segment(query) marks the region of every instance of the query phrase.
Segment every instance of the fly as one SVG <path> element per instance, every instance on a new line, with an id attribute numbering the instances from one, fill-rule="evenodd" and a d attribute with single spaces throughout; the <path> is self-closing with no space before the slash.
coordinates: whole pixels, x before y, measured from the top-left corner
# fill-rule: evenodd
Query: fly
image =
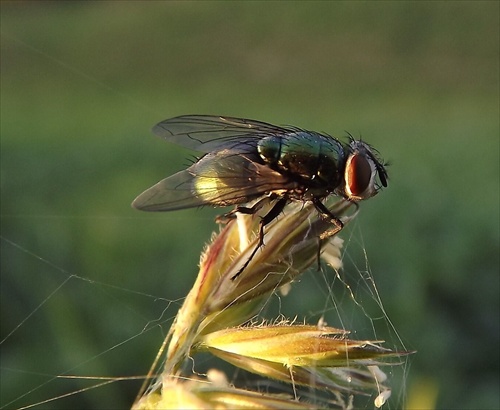
<path id="1" fill-rule="evenodd" d="M 342 221 L 327 209 L 322 200 L 333 194 L 355 203 L 373 196 L 383 187 L 387 187 L 387 172 L 375 149 L 363 141 L 351 137 L 346 144 L 333 137 L 292 126 L 277 126 L 255 120 L 207 115 L 185 115 L 161 121 L 152 129 L 153 133 L 169 141 L 205 154 L 188 168 L 162 180 L 138 196 L 132 203 L 133 208 L 145 211 L 169 211 L 206 205 L 222 207 L 236 205 L 235 209 L 224 216 L 231 217 L 237 212 L 253 214 L 263 205 L 259 200 L 251 208 L 241 205 L 259 198 L 276 200 L 272 209 L 261 219 L 258 245 L 233 280 L 243 271 L 257 251 L 264 243 L 264 227 L 277 217 L 289 201 L 310 201 L 322 217 L 331 221 L 333 228 L 326 236 L 334 235 L 344 227 Z"/>

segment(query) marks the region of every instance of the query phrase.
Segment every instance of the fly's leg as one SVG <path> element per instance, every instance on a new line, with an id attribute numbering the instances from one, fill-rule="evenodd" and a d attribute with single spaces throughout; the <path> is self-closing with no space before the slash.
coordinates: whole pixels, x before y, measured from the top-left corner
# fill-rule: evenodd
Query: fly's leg
<path id="1" fill-rule="evenodd" d="M 318 265 L 318 271 L 320 270 L 321 240 L 332 237 L 343 229 L 344 224 L 338 217 L 328 210 L 328 209 L 319 199 L 314 199 L 312 202 L 316 209 L 322 217 L 330 221 L 334 226 L 320 235 L 318 245 L 317 261 Z M 355 202 L 351 202 L 356 206 L 356 211 L 360 206 Z"/>
<path id="2" fill-rule="evenodd" d="M 318 199 L 313 199 L 313 204 L 322 217 L 330 221 L 334 226 L 330 229 L 324 232 L 320 237 L 320 239 L 325 239 L 333 236 L 342 230 L 344 226 L 344 224 L 337 216 L 330 212 L 326 206 Z M 357 203 L 353 202 L 357 209 L 359 206 Z"/>
<path id="3" fill-rule="evenodd" d="M 230 280 L 235 280 L 244 270 L 252 259 L 260 247 L 264 245 L 264 227 L 275 219 L 283 210 L 288 201 L 288 198 L 284 197 L 279 200 L 267 214 L 261 219 L 260 224 L 258 244 L 252 252 L 250 256 L 244 264 L 239 270 Z M 257 209 L 253 209 L 262 202 L 259 200 L 253 207 L 249 208 L 240 207 L 236 208 L 236 211 L 244 213 L 254 213 L 263 205 L 260 205 Z M 238 210 L 241 208 L 243 211 Z"/>
<path id="4" fill-rule="evenodd" d="M 320 272 L 321 270 L 321 242 L 319 238 L 318 237 L 318 241 L 317 257 L 317 271 Z"/>
<path id="5" fill-rule="evenodd" d="M 252 207 L 237 206 L 236 208 L 229 212 L 222 215 L 216 216 L 216 223 L 226 223 L 235 218 L 236 217 L 236 213 L 249 214 L 251 215 L 256 213 L 260 209 L 261 209 L 266 202 L 271 198 L 265 197 L 255 203 Z"/>

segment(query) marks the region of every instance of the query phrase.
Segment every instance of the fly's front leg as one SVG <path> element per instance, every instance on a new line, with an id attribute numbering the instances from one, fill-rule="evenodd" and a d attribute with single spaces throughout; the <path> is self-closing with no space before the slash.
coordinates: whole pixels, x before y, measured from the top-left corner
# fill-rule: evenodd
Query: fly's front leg
<path id="1" fill-rule="evenodd" d="M 316 254 L 317 262 L 317 270 L 318 272 L 321 271 L 321 241 L 318 237 L 317 252 L 317 256 Z"/>
<path id="2" fill-rule="evenodd" d="M 313 204 L 322 217 L 330 221 L 334 226 L 321 234 L 319 239 L 325 239 L 333 236 L 342 230 L 344 226 L 344 224 L 337 216 L 330 212 L 326 206 L 318 199 L 314 199 Z M 355 204 L 357 209 L 359 206 L 356 202 Z"/>
<path id="3" fill-rule="evenodd" d="M 245 269 L 260 247 L 264 245 L 264 227 L 271 222 L 282 212 L 288 201 L 288 198 L 284 197 L 279 200 L 267 214 L 262 218 L 260 222 L 259 237 L 257 245 L 252 252 L 250 256 L 244 264 L 239 270 L 230 280 L 235 280 L 243 271 Z M 260 206 L 256 209 L 260 209 L 262 206 L 261 201 L 258 201 L 253 207 L 249 208 L 242 208 L 244 209 L 243 213 L 250 213 L 252 214 L 256 212 L 255 207 Z M 239 207 L 234 211 L 237 211 Z M 249 211 L 251 212 L 244 212 Z"/>

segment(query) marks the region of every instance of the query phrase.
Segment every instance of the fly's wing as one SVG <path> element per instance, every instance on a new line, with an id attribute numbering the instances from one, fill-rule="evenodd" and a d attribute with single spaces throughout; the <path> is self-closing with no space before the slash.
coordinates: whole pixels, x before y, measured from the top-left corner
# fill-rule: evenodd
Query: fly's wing
<path id="1" fill-rule="evenodd" d="M 215 150 L 230 149 L 244 153 L 255 152 L 258 141 L 267 136 L 282 136 L 289 133 L 291 129 L 276 126 L 266 123 L 253 120 L 230 117 L 203 115 L 186 115 L 164 120 L 152 128 L 154 134 L 185 147 L 198 151 L 207 153 Z"/>
<path id="2" fill-rule="evenodd" d="M 139 195 L 132 203 L 132 207 L 145 211 L 167 211 L 195 207 L 205 204 L 202 198 L 195 196 L 193 189 L 193 185 L 194 177 L 188 168 L 162 180 Z"/>
<path id="3" fill-rule="evenodd" d="M 195 207 L 209 204 L 217 206 L 226 206 L 244 203 L 263 195 L 272 192 L 280 193 L 295 188 L 295 183 L 279 173 L 262 164 L 256 163 L 256 157 L 249 154 L 236 153 L 230 149 L 207 154 L 189 168 L 164 179 L 138 196 L 131 205 L 138 209 L 146 211 L 167 211 Z"/>

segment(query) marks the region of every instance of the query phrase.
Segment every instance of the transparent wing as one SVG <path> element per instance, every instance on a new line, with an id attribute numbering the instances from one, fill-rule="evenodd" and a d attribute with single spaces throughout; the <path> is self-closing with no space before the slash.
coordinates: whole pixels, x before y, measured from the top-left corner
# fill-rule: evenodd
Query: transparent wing
<path id="1" fill-rule="evenodd" d="M 206 154 L 197 162 L 187 169 L 179 172 L 161 181 L 138 196 L 131 205 L 138 209 L 146 211 L 168 211 L 210 204 L 217 206 L 225 206 L 244 203 L 270 192 L 282 192 L 295 188 L 295 183 L 286 177 L 264 165 L 257 163 L 252 156 L 237 153 L 227 150 Z"/>
<path id="2" fill-rule="evenodd" d="M 139 195 L 132 203 L 132 207 L 145 211 L 167 211 L 200 206 L 207 203 L 201 197 L 197 197 L 193 191 L 193 183 L 194 177 L 188 170 L 184 170 L 162 180 Z"/>
<path id="3" fill-rule="evenodd" d="M 243 153 L 254 152 L 258 141 L 267 136 L 282 136 L 290 132 L 294 129 L 275 126 L 267 123 L 253 120 L 230 117 L 203 115 L 186 115 L 165 120 L 154 126 L 152 130 L 154 134 L 185 147 L 202 152 L 209 152 L 226 148 L 231 149 L 238 150 Z"/>

